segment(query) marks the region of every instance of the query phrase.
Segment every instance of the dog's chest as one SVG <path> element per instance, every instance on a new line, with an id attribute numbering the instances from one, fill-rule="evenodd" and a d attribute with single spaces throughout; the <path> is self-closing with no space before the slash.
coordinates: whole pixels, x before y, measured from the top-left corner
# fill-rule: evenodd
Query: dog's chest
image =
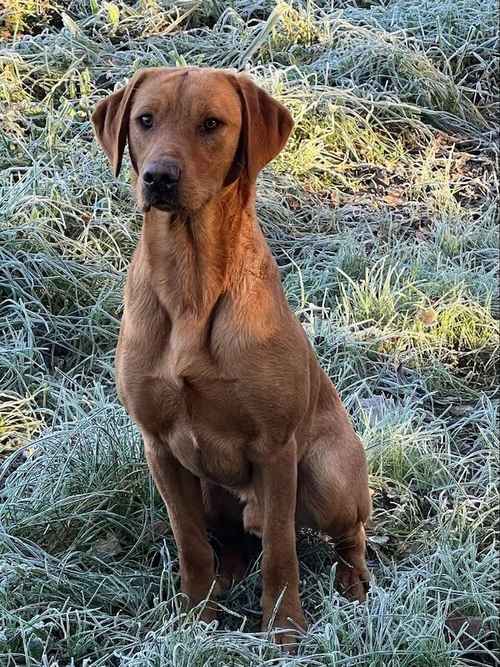
<path id="1" fill-rule="evenodd" d="M 117 362 L 117 378 L 121 398 L 127 410 L 143 431 L 158 439 L 167 446 L 183 466 L 199 477 L 209 479 L 224 486 L 235 487 L 245 485 L 250 479 L 250 468 L 244 457 L 245 446 L 250 436 L 250 431 L 234 394 L 234 384 L 230 381 L 217 378 L 202 355 L 193 354 L 193 350 L 186 351 L 180 346 L 169 345 L 164 353 L 153 360 L 147 358 L 147 352 L 144 348 L 140 354 L 132 355 L 128 344 L 128 353 L 124 354 L 118 349 Z M 183 375 L 178 374 L 181 368 Z"/>

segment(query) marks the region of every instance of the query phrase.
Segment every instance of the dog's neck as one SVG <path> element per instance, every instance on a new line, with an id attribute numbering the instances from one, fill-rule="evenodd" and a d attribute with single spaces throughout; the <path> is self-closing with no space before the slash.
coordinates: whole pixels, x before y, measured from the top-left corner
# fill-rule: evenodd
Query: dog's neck
<path id="1" fill-rule="evenodd" d="M 229 293 L 237 300 L 239 292 L 246 292 L 253 281 L 262 280 L 268 270 L 271 259 L 268 247 L 255 217 L 253 202 L 242 208 L 240 190 L 236 187 L 230 187 L 197 212 L 190 214 L 175 214 L 152 209 L 145 214 L 141 243 L 141 251 L 145 257 L 150 281 L 160 301 L 167 309 L 172 317 L 183 317 L 201 319 L 208 317 L 221 295 Z"/>

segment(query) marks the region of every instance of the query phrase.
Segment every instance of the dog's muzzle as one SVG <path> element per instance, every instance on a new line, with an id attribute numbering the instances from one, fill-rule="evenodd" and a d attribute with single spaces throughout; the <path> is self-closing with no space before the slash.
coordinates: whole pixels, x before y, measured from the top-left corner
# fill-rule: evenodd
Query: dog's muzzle
<path id="1" fill-rule="evenodd" d="M 178 195 L 179 183 L 181 176 L 181 169 L 175 161 L 169 160 L 160 160 L 148 164 L 143 171 L 142 176 L 142 183 L 144 207 L 147 211 L 152 207 L 167 211 L 174 211 L 178 206 Z"/>

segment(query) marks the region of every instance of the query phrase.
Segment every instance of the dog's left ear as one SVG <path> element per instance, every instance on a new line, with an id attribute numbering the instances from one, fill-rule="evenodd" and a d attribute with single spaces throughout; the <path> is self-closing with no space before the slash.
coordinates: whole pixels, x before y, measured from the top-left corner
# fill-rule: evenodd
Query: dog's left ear
<path id="1" fill-rule="evenodd" d="M 279 154 L 285 145 L 293 127 L 293 120 L 287 109 L 245 75 L 233 75 L 233 82 L 240 96 L 242 107 L 242 123 L 239 148 L 236 160 L 239 174 L 244 171 L 250 183 L 254 183 L 261 169 Z M 233 166 L 231 176 L 230 180 L 235 180 L 235 166 Z"/>
<path id="2" fill-rule="evenodd" d="M 125 87 L 113 93 L 98 103 L 92 115 L 92 121 L 96 137 L 112 165 L 114 175 L 118 177 L 120 170 L 124 151 L 127 140 L 131 102 L 134 94 L 146 75 L 147 70 L 139 70 Z"/>

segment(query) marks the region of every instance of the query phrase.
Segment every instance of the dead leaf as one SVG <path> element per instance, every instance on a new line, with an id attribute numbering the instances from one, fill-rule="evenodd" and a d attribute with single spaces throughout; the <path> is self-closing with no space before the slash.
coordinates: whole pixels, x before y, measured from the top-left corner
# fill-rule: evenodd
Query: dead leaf
<path id="1" fill-rule="evenodd" d="M 438 322 L 438 317 L 436 311 L 431 307 L 420 310 L 417 316 L 418 320 L 428 327 L 434 326 Z"/>
<path id="2" fill-rule="evenodd" d="M 103 537 L 97 540 L 92 550 L 94 554 L 100 557 L 114 557 L 123 552 L 123 548 L 117 536 L 112 531 L 108 531 Z"/>
<path id="3" fill-rule="evenodd" d="M 467 649 L 479 648 L 491 637 L 492 633 L 487 621 L 481 617 L 471 616 L 462 616 L 452 612 L 447 616 L 445 623 L 445 627 L 450 640 L 457 638 L 462 648 Z"/>
<path id="4" fill-rule="evenodd" d="M 395 191 L 391 191 L 386 194 L 383 198 L 383 200 L 387 205 L 392 206 L 397 206 L 405 202 L 400 192 Z"/>

